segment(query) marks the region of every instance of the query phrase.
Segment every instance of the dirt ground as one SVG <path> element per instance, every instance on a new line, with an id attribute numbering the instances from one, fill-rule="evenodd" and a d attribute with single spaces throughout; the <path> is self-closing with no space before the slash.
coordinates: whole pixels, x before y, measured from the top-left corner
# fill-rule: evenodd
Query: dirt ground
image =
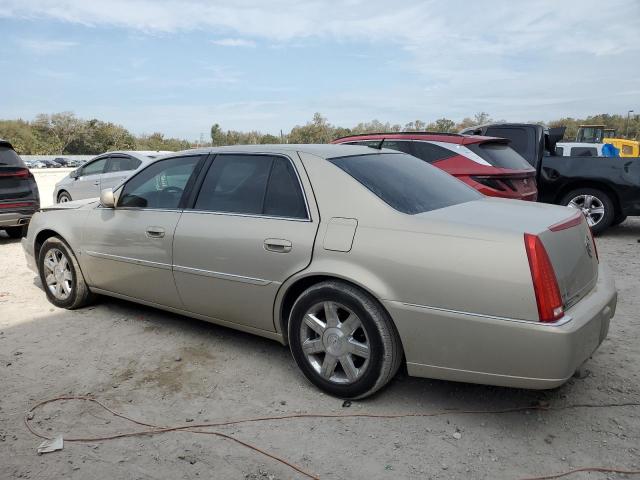
<path id="1" fill-rule="evenodd" d="M 242 479 L 305 478 L 282 464 L 220 437 L 183 432 L 83 444 L 65 442 L 64 450 L 39 456 L 35 451 L 40 441 L 28 432 L 23 422 L 24 413 L 36 402 L 60 395 L 93 395 L 111 408 L 153 424 L 169 425 L 299 413 L 425 413 L 444 409 L 489 410 L 532 405 L 541 401 L 556 406 L 577 403 L 640 402 L 640 219 L 628 221 L 598 239 L 599 257 L 613 269 L 621 299 L 607 339 L 586 366 L 588 375 L 553 391 L 531 391 L 411 378 L 402 373 L 376 397 L 344 407 L 342 401 L 320 393 L 300 375 L 287 349 L 277 343 L 218 326 L 106 297 L 91 307 L 75 311 L 60 310 L 48 303 L 35 275 L 27 269 L 19 241 L 0 235 L 0 479 L 16 478 L 131 479 Z M 407 478 L 506 479 L 527 477 L 597 465 L 640 470 L 640 407 L 608 407 L 545 411 L 530 410 L 504 414 L 448 414 L 440 417 L 387 419 L 302 419 L 245 424 L 218 428 L 222 432 L 255 445 L 293 463 L 323 479 L 386 479 Z M 87 403 L 67 402 L 38 410 L 32 424 L 48 435 L 81 436 L 105 435 L 141 429 Z M 37 173 L 44 204 L 50 203 L 53 184 L 64 172 L 48 171 Z M 570 478 L 624 478 L 620 474 L 578 474 Z"/>

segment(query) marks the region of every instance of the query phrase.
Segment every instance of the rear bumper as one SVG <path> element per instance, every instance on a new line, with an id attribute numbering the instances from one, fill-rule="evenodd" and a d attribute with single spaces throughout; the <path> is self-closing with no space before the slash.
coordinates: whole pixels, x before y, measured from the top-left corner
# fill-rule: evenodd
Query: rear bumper
<path id="1" fill-rule="evenodd" d="M 34 273 L 38 273 L 35 257 L 33 241 L 34 240 L 28 237 L 22 237 L 21 242 L 24 254 L 26 259 L 27 265 Z"/>
<path id="2" fill-rule="evenodd" d="M 536 322 L 498 318 L 389 301 L 384 302 L 396 324 L 404 347 L 409 375 L 511 387 L 538 389 L 555 388 L 568 380 L 579 366 L 589 358 L 608 334 L 609 323 L 615 312 L 617 301 L 617 294 L 613 279 L 605 267 L 600 266 L 597 284 L 589 294 L 566 312 L 566 316 L 556 324 L 543 324 Z"/>
<path id="3" fill-rule="evenodd" d="M 28 224 L 31 218 L 35 212 L 35 210 L 30 212 L 21 211 L 11 212 L 0 212 L 0 228 L 8 227 L 23 226 Z"/>

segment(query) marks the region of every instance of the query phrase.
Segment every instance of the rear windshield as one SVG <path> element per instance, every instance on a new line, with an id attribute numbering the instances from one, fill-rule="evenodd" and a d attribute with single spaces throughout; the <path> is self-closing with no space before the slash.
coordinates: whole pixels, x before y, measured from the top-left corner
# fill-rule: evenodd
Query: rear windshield
<path id="1" fill-rule="evenodd" d="M 10 166 L 17 167 L 15 166 L 24 167 L 24 164 L 21 159 L 16 152 L 12 149 L 4 146 L 0 146 L 0 166 Z"/>
<path id="2" fill-rule="evenodd" d="M 328 160 L 343 170 L 393 208 L 400 212 L 413 215 L 438 209 L 482 198 L 481 194 L 443 171 L 413 156 L 402 154 L 381 153 L 365 155 L 335 158 Z"/>
<path id="3" fill-rule="evenodd" d="M 512 148 L 508 145 L 503 143 L 484 142 L 484 143 L 465 145 L 471 150 L 493 166 L 501 168 L 521 170 L 525 169 L 529 171 L 532 167 L 527 161 Z"/>

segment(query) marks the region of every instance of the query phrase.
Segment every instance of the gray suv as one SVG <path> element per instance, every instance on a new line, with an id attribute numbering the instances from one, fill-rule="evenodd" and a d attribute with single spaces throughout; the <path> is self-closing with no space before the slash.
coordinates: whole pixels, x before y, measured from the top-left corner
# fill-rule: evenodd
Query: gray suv
<path id="1" fill-rule="evenodd" d="M 35 179 L 24 162 L 15 151 L 10 142 L 0 139 L 0 230 L 4 230 L 11 238 L 20 238 L 24 232 L 24 228 L 29 222 L 31 217 L 40 207 L 39 193 Z"/>

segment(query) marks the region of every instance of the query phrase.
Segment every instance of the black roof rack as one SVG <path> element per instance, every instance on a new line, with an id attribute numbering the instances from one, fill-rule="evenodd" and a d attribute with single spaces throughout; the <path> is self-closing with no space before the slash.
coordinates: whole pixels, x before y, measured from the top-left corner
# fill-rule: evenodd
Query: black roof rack
<path id="1" fill-rule="evenodd" d="M 415 132 L 407 131 L 402 131 L 400 132 L 376 132 L 356 134 L 347 135 L 334 139 L 337 140 L 352 137 L 357 137 L 373 135 L 393 135 L 397 134 L 418 135 L 430 135 L 453 136 L 458 137 L 465 136 L 464 134 L 456 133 L 433 132 L 429 131 L 419 131 Z"/>

